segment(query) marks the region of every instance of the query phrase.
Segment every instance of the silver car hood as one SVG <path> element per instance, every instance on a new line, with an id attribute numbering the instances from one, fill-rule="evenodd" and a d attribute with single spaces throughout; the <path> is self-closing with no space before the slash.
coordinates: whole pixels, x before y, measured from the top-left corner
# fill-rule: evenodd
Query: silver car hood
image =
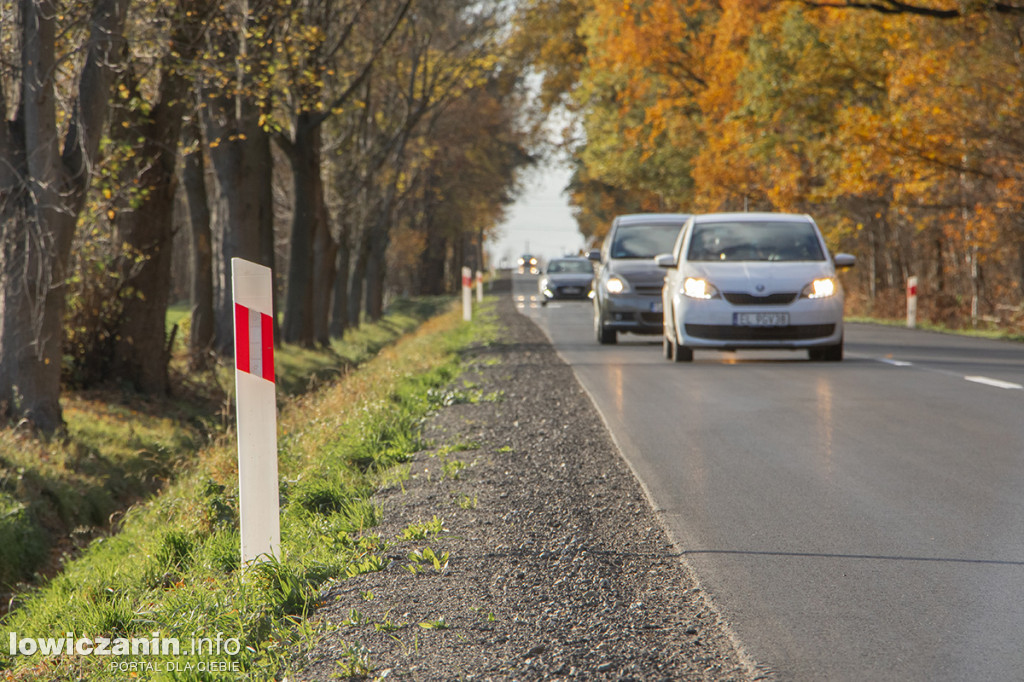
<path id="1" fill-rule="evenodd" d="M 815 279 L 835 276 L 835 270 L 829 261 L 773 262 L 745 261 L 741 262 L 690 262 L 685 265 L 683 274 L 687 277 L 704 278 L 722 292 L 740 292 L 755 295 L 766 295 L 776 293 L 798 293 L 809 283 Z"/>

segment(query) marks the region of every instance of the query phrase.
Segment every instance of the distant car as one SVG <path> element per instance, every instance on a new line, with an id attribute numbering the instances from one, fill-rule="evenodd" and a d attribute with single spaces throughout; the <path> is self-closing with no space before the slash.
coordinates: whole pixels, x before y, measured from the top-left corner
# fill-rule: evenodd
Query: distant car
<path id="1" fill-rule="evenodd" d="M 591 293 L 594 274 L 592 265 L 588 259 L 580 257 L 567 257 L 553 259 L 548 262 L 543 275 L 538 282 L 539 292 L 541 296 L 541 304 L 546 305 L 549 301 L 559 299 L 588 299 Z"/>
<path id="2" fill-rule="evenodd" d="M 838 361 L 843 359 L 843 321 L 844 293 L 835 272 L 853 266 L 856 259 L 847 253 L 831 256 L 814 219 L 805 215 L 765 213 L 695 215 L 686 223 L 674 250 L 654 259 L 667 272 L 663 293 L 665 356 L 680 362 L 692 361 L 694 349 L 732 350 L 778 348 L 807 350 L 811 360 Z"/>
<path id="3" fill-rule="evenodd" d="M 524 254 L 518 259 L 519 274 L 538 274 L 539 270 L 539 262 L 536 256 L 529 254 Z"/>
<path id="4" fill-rule="evenodd" d="M 629 332 L 641 334 L 663 334 L 661 293 L 665 273 L 652 260 L 656 255 L 671 251 L 684 224 L 690 216 L 676 213 L 623 214 L 614 219 L 601 249 L 590 252 L 589 259 L 600 263 L 594 285 L 594 328 L 596 339 L 600 344 L 615 344 L 618 332 Z"/>

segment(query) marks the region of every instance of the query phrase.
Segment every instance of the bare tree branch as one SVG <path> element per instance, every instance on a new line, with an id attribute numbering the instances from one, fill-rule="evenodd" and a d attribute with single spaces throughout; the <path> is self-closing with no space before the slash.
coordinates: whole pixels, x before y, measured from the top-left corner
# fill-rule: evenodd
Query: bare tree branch
<path id="1" fill-rule="evenodd" d="M 364 64 L 359 74 L 352 80 L 347 88 L 325 107 L 323 111 L 311 118 L 309 125 L 313 127 L 320 125 L 332 115 L 332 111 L 340 107 L 358 90 L 361 85 L 369 76 L 380 54 L 390 41 L 397 31 L 413 3 L 413 0 L 406 0 L 400 7 L 383 37 L 377 44 L 372 53 Z"/>
<path id="2" fill-rule="evenodd" d="M 898 0 L 875 0 L 871 1 L 857 0 L 850 0 L 830 2 L 820 2 L 816 0 L 800 0 L 806 7 L 817 8 L 866 10 L 886 14 L 910 14 L 945 20 L 962 18 L 972 14 L 989 11 L 1001 14 L 1013 14 L 1024 15 L 1024 4 L 998 1 L 979 4 L 977 8 L 965 9 L 960 7 L 953 9 L 940 9 Z"/>

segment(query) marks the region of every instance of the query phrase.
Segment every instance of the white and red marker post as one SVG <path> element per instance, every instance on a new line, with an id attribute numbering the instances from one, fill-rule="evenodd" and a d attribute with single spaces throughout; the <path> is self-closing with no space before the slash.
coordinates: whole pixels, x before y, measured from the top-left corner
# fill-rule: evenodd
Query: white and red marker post
<path id="1" fill-rule="evenodd" d="M 906 326 L 912 329 L 916 327 L 918 286 L 918 276 L 910 276 L 907 280 L 906 290 L 907 308 Z"/>
<path id="2" fill-rule="evenodd" d="M 475 282 L 476 288 L 476 301 L 479 303 L 483 301 L 483 281 L 484 279 L 482 271 L 478 270 L 475 272 L 476 276 Z"/>
<path id="3" fill-rule="evenodd" d="M 469 267 L 462 267 L 462 289 L 463 311 L 463 319 L 469 322 L 472 318 L 472 271 Z"/>
<path id="4" fill-rule="evenodd" d="M 272 274 L 270 268 L 238 258 L 232 258 L 236 371 L 236 401 L 239 477 L 239 497 L 241 556 L 243 566 L 270 558 L 280 559 L 280 529 L 275 380 L 274 363 Z"/>

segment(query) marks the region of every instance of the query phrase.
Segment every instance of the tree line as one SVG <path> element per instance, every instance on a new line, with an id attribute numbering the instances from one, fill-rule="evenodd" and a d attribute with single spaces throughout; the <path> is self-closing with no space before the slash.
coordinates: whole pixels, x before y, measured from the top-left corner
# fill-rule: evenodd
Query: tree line
<path id="1" fill-rule="evenodd" d="M 545 73 L 542 91 L 544 106 L 570 114 L 564 142 L 574 161 L 573 200 L 583 232 L 599 239 L 614 214 L 639 210 L 669 210 L 689 212 L 761 210 L 807 212 L 817 218 L 833 247 L 858 254 L 862 266 L 848 273 L 848 301 L 860 311 L 895 313 L 902 301 L 907 276 L 920 276 L 921 312 L 943 322 L 998 320 L 1021 325 L 1024 268 L 1024 3 L 983 0 L 825 0 L 530 0 L 523 9 L 519 41 Z"/>
<path id="2" fill-rule="evenodd" d="M 482 267 L 482 242 L 516 192 L 516 170 L 532 162 L 529 130 L 518 117 L 524 68 L 508 55 L 505 4 L 434 0 L 0 0 L 0 319 L 0 416 L 52 433 L 64 425 L 59 399 L 62 385 L 87 387 L 110 382 L 152 395 L 168 392 L 170 345 L 165 325 L 172 281 L 171 246 L 179 229 L 188 233 L 192 311 L 189 343 L 194 364 L 232 347 L 230 258 L 240 257 L 270 266 L 275 272 L 275 308 L 283 313 L 276 338 L 307 346 L 328 343 L 363 317 L 380 318 L 389 291 L 434 294 L 450 291 L 464 262 Z M 290 215 L 288 225 L 274 224 L 282 210 Z"/>

